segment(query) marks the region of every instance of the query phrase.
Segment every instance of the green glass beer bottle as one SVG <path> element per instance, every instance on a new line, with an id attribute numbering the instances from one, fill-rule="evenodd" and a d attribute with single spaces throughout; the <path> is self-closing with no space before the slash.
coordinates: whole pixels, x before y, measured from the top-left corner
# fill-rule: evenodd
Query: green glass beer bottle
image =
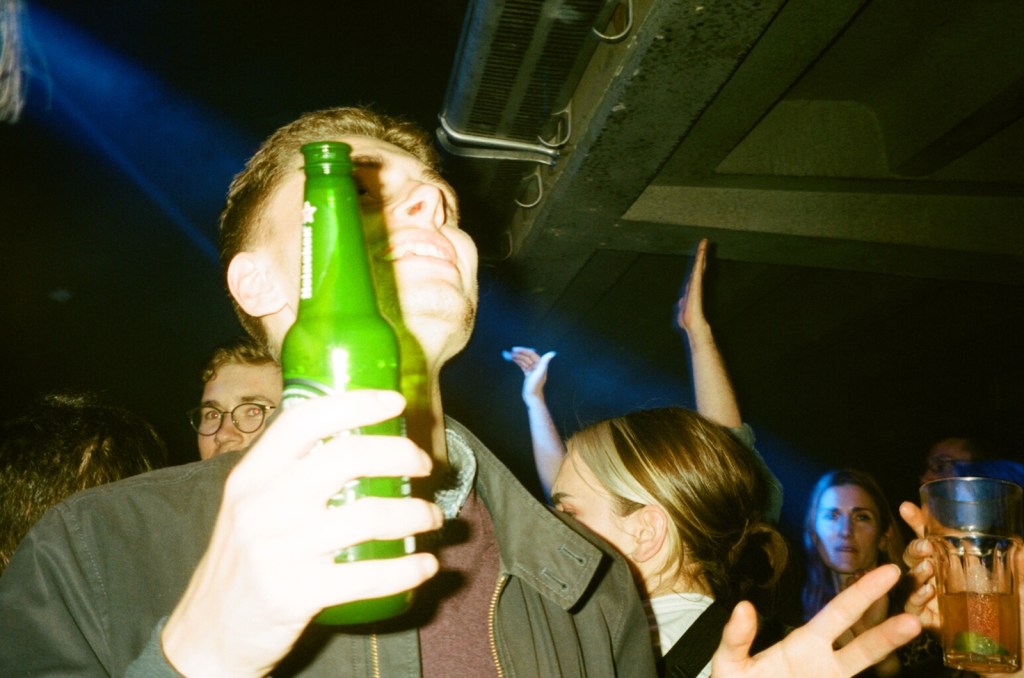
<path id="1" fill-rule="evenodd" d="M 362 388 L 400 390 L 399 343 L 394 329 L 379 311 L 351 165 L 349 145 L 338 142 L 318 142 L 303 145 L 305 183 L 302 232 L 300 298 L 296 321 L 286 336 L 281 353 L 284 384 L 283 407 L 305 399 Z M 315 619 L 323 624 L 350 624 L 374 621 L 403 613 L 411 604 L 412 590 L 398 594 L 325 608 Z M 410 497 L 409 479 L 400 478 L 363 478 L 348 483 L 328 503 L 336 507 L 364 496 Z M 413 537 L 402 540 L 374 540 L 341 549 L 334 559 L 338 563 L 403 556 L 414 551 Z M 402 418 L 348 431 L 342 435 L 404 435 Z"/>

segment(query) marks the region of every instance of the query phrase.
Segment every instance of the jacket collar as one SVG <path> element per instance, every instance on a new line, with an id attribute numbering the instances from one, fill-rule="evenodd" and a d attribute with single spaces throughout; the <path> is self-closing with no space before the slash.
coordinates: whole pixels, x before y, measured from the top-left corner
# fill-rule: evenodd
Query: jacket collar
<path id="1" fill-rule="evenodd" d="M 446 417 L 446 431 L 449 459 L 460 480 L 460 508 L 469 492 L 469 482 L 474 476 L 466 474 L 467 460 L 475 460 L 475 488 L 490 513 L 501 556 L 502 574 L 516 576 L 567 611 L 573 608 L 584 596 L 598 572 L 609 564 L 609 559 L 620 557 L 597 537 L 577 531 L 525 489 L 514 475 L 467 429 L 453 419 Z"/>

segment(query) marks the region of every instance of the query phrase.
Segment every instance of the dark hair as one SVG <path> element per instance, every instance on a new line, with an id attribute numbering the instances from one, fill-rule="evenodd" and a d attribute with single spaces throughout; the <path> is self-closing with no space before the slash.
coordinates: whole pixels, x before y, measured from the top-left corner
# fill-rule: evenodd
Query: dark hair
<path id="1" fill-rule="evenodd" d="M 101 403 L 100 395 L 90 392 L 62 391 L 46 395 L 29 405 L 24 413 L 0 425 L 0 570 L 5 568 L 18 543 L 46 510 L 77 491 L 134 475 L 166 465 L 167 449 L 163 440 L 148 422 L 125 408 Z"/>
<path id="2" fill-rule="evenodd" d="M 670 523 L 668 538 L 672 555 L 665 574 L 682 574 L 706 583 L 716 600 L 730 607 L 756 588 L 769 589 L 780 578 L 789 552 L 782 535 L 763 519 L 769 496 L 767 480 L 751 454 L 729 431 L 693 411 L 678 406 L 638 411 L 593 425 L 574 434 L 567 443 L 567 464 L 577 454 L 612 498 L 619 515 L 626 516 L 646 505 L 657 505 L 666 512 Z"/>

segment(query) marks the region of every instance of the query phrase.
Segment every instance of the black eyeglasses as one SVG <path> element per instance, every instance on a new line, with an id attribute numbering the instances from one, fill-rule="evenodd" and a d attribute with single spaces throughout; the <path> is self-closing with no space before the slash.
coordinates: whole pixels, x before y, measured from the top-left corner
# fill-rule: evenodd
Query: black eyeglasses
<path id="1" fill-rule="evenodd" d="M 216 434 L 220 429 L 225 419 L 225 415 L 229 415 L 236 428 L 243 433 L 252 433 L 260 429 L 266 418 L 267 412 L 276 408 L 276 406 L 250 402 L 238 404 L 232 411 L 223 411 L 210 406 L 201 406 L 187 412 L 191 426 L 199 435 L 208 436 Z"/>

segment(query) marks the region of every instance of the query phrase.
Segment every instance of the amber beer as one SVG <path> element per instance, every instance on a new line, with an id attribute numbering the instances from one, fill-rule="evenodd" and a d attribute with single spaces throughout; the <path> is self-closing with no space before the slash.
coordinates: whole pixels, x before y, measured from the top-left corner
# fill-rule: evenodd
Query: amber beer
<path id="1" fill-rule="evenodd" d="M 380 313 L 360 214 L 357 188 L 353 179 L 349 145 L 338 142 L 319 142 L 302 145 L 305 179 L 302 232 L 300 295 L 297 317 L 282 346 L 282 367 L 284 382 L 283 406 L 288 407 L 302 400 L 354 389 L 400 390 L 399 345 L 394 329 Z M 315 620 L 325 624 L 353 624 L 379 620 L 403 613 L 411 604 L 412 590 L 394 595 L 344 604 L 324 609 Z M 365 478 L 351 481 L 328 502 L 328 506 L 339 506 L 364 496 L 387 497 L 409 497 L 410 485 L 408 478 Z M 404 540 L 374 540 L 341 549 L 335 556 L 336 563 L 398 557 L 414 552 L 412 537 Z M 343 435 L 403 435 L 403 421 L 399 418 L 349 431 Z"/>
<path id="2" fill-rule="evenodd" d="M 1016 595 L 1003 593 L 981 594 L 963 592 L 942 594 L 938 596 L 940 615 L 942 619 L 941 641 L 944 648 L 951 648 L 945 653 L 949 662 L 964 670 L 979 672 L 992 671 L 993 664 L 1000 667 L 999 671 L 1013 672 L 1017 667 L 1010 652 L 1019 642 L 1017 611 L 1019 604 Z"/>

